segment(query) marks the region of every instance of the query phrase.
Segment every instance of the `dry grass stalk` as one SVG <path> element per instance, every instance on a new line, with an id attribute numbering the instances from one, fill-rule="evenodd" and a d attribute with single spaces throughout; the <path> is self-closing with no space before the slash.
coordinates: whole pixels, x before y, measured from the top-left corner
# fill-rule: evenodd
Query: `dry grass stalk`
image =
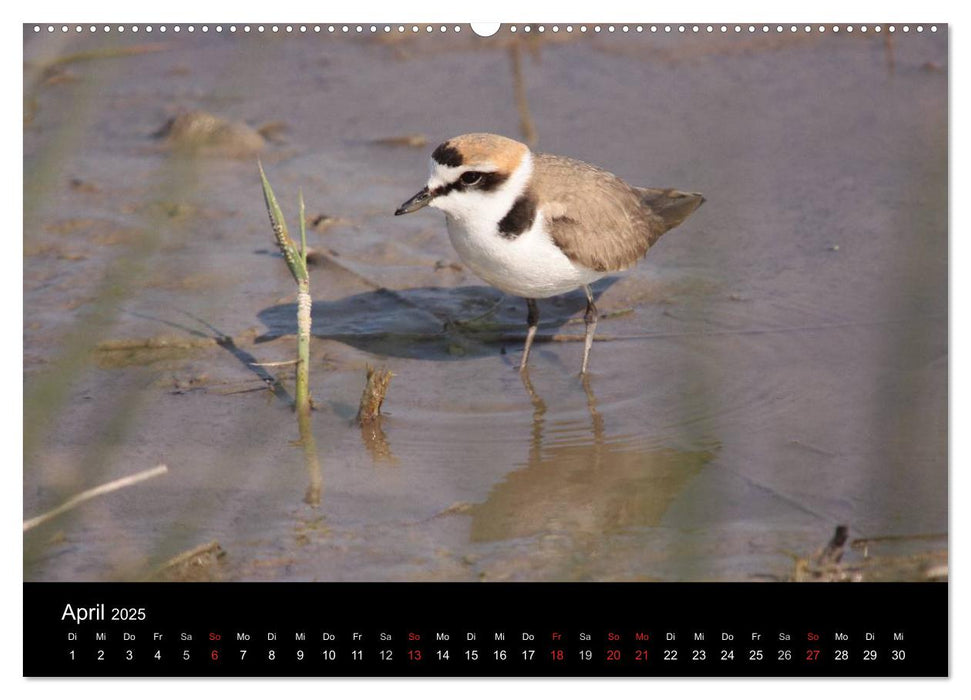
<path id="1" fill-rule="evenodd" d="M 536 146 L 537 132 L 529 109 L 522 68 L 522 58 L 521 45 L 517 40 L 510 44 L 509 53 L 511 61 L 516 103 L 520 118 L 520 126 L 524 142 L 531 147 Z"/>
<path id="2" fill-rule="evenodd" d="M 127 487 L 168 472 L 167 466 L 161 465 L 130 476 L 117 479 L 97 487 L 82 492 L 72 497 L 59 506 L 46 513 L 23 522 L 23 531 L 27 531 L 64 513 L 93 498 Z"/>

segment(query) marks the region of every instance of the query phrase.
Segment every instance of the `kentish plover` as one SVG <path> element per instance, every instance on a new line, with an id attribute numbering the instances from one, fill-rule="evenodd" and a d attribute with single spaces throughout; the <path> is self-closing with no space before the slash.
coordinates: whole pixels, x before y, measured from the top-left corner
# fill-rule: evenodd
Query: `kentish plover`
<path id="1" fill-rule="evenodd" d="M 589 284 L 607 275 L 632 267 L 664 233 L 682 222 L 705 201 L 701 194 L 674 190 L 632 187 L 609 172 L 571 158 L 532 152 L 522 143 L 501 136 L 485 133 L 461 135 L 442 143 L 432 152 L 428 185 L 397 209 L 396 215 L 410 213 L 429 205 L 445 212 L 449 238 L 464 263 L 479 277 L 506 293 L 526 298 L 528 330 L 520 370 L 525 370 L 539 319 L 536 301 L 583 287 L 587 297 L 585 339 L 581 375 L 586 373 L 598 315 Z"/>

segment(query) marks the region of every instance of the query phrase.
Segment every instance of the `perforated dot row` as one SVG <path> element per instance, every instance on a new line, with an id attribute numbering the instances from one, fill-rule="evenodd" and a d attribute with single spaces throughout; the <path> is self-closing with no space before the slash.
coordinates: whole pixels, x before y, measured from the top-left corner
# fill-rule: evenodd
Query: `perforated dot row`
<path id="1" fill-rule="evenodd" d="M 633 32 L 670 33 L 674 32 L 683 33 L 754 33 L 787 32 L 822 33 L 829 31 L 837 33 L 843 30 L 851 34 L 855 29 L 864 33 L 871 31 L 878 33 L 882 31 L 895 32 L 899 30 L 906 32 L 913 30 L 922 33 L 926 28 L 922 25 L 889 25 L 885 27 L 881 25 L 850 25 L 842 26 L 808 25 L 693 25 L 606 25 L 568 25 L 562 28 L 557 25 L 548 28 L 553 32 L 564 30 L 569 33 L 577 30 L 583 33 L 590 31 L 600 33 L 605 30 L 609 33 L 620 31 L 624 33 Z M 533 27 L 525 24 L 521 30 L 527 33 L 534 31 L 542 33 L 548 29 L 543 26 Z M 514 33 L 520 30 L 513 24 L 508 30 Z M 932 25 L 928 28 L 932 32 L 938 32 L 938 26 Z"/>
<path id="2" fill-rule="evenodd" d="M 93 25 L 33 25 L 33 32 L 39 33 L 45 30 L 49 33 L 60 32 L 64 33 L 73 32 L 77 33 L 113 32 L 123 33 L 127 31 L 134 33 L 141 31 L 148 33 L 155 31 L 162 33 L 170 31 L 176 33 L 186 32 L 191 33 L 200 32 L 235 33 L 239 32 L 248 33 L 320 33 L 324 32 L 335 33 L 388 33 L 395 31 L 402 33 L 409 31 L 417 33 L 422 30 L 429 33 L 435 31 L 436 27 L 429 25 L 400 25 L 396 26 L 386 25 L 220 25 L 160 25 L 156 27 L 151 25 L 105 25 L 101 26 Z M 463 30 L 459 25 L 451 26 L 441 25 L 437 31 L 444 33 L 450 31 L 458 33 Z"/>
<path id="3" fill-rule="evenodd" d="M 206 33 L 213 31 L 219 33 L 268 33 L 406 33 L 461 32 L 462 28 L 457 25 L 170 25 L 101 25 L 33 25 L 34 33 L 102 32 L 133 33 L 143 32 Z M 548 27 L 543 25 L 512 25 L 508 27 L 508 32 L 541 33 L 550 32 L 583 33 L 619 32 L 684 33 L 788 33 L 861 32 L 925 32 L 925 25 L 832 25 L 693 25 L 553 25 Z M 928 26 L 930 32 L 938 32 L 937 25 Z"/>

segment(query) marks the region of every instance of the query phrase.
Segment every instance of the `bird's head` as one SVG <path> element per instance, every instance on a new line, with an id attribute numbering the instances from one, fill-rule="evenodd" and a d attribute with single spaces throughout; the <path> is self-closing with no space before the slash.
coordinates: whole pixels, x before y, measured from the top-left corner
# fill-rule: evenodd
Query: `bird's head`
<path id="1" fill-rule="evenodd" d="M 518 197 L 525 187 L 532 169 L 532 156 L 527 145 L 495 134 L 478 133 L 459 136 L 442 143 L 433 151 L 430 161 L 430 175 L 425 187 L 396 210 L 395 215 L 411 213 L 426 206 L 437 208 L 458 219 L 479 218 L 498 221 L 509 209 L 510 203 Z"/>

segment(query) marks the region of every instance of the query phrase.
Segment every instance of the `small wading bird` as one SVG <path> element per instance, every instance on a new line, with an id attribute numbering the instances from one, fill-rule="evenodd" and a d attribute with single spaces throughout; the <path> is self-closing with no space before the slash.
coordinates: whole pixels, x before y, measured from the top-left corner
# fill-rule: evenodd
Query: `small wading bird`
<path id="1" fill-rule="evenodd" d="M 680 224 L 705 201 L 700 193 L 633 187 L 607 171 L 571 158 L 531 152 L 525 144 L 494 134 L 466 134 L 441 143 L 432 153 L 430 175 L 426 187 L 398 208 L 395 215 L 408 214 L 429 205 L 445 212 L 449 237 L 460 258 L 476 275 L 504 292 L 526 298 L 528 330 L 520 370 L 526 368 L 539 317 L 536 301 L 583 287 L 587 297 L 585 338 L 581 375 L 586 373 L 598 316 L 589 284 L 605 276 L 634 266 L 662 234 Z"/>

